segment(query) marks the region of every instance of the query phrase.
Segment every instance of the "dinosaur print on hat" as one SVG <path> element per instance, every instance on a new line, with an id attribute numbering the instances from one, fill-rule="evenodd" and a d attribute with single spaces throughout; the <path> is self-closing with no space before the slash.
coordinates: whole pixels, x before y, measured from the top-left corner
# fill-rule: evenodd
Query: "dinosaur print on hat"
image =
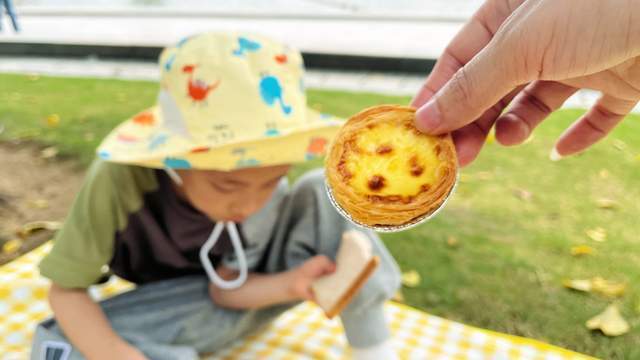
<path id="1" fill-rule="evenodd" d="M 239 37 L 238 40 L 238 48 L 233 50 L 233 55 L 239 56 L 241 57 L 245 55 L 245 53 L 250 52 L 256 52 L 261 48 L 261 44 L 257 42 L 248 39 L 244 37 Z"/>
<path id="2" fill-rule="evenodd" d="M 272 106 L 277 102 L 280 106 L 282 110 L 285 115 L 289 115 L 292 111 L 292 107 L 285 104 L 283 97 L 283 90 L 279 80 L 275 76 L 267 75 L 263 75 L 260 82 L 260 93 L 263 100 L 267 105 Z"/>

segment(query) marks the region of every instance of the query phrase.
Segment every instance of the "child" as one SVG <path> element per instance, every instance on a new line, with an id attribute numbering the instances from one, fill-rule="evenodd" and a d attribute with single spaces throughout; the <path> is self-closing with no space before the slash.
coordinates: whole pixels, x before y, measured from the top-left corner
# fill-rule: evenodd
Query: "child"
<path id="1" fill-rule="evenodd" d="M 331 207 L 325 192 L 323 174 L 317 170 L 304 175 L 289 189 L 286 176 L 290 164 L 320 155 L 340 122 L 307 109 L 302 80 L 303 67 L 300 53 L 261 37 L 212 32 L 186 39 L 161 54 L 161 87 L 157 106 L 141 113 L 119 126 L 106 138 L 98 151 L 101 158 L 93 164 L 64 226 L 56 238 L 52 252 L 40 263 L 41 273 L 52 280 L 50 303 L 56 317 L 39 325 L 34 338 L 32 359 L 197 359 L 199 354 L 214 352 L 266 324 L 299 301 L 313 299 L 310 283 L 334 270 L 333 260 L 343 232 L 353 227 Z M 380 266 L 340 316 L 355 358 L 394 359 L 382 305 L 399 287 L 398 267 L 376 235 L 368 232 L 375 253 L 381 258 Z M 96 305 L 85 290 L 113 273 L 138 285 L 136 289 Z"/>

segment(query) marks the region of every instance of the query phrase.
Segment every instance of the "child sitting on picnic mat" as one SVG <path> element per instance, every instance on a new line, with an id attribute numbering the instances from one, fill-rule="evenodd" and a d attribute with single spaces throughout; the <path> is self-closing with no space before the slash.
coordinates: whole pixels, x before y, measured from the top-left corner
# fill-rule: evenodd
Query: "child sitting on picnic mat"
<path id="1" fill-rule="evenodd" d="M 98 150 L 99 159 L 94 163 L 50 254 L 40 264 L 41 273 L 52 281 L 49 301 L 56 317 L 37 326 L 32 352 L 33 359 L 196 359 L 201 354 L 214 352 L 268 323 L 297 302 L 314 299 L 311 282 L 334 271 L 334 260 L 343 232 L 354 228 L 333 209 L 325 193 L 323 174 L 319 171 L 308 172 L 289 188 L 286 177 L 290 164 L 319 156 L 341 122 L 307 109 L 302 77 L 304 70 L 300 53 L 263 37 L 223 33 L 210 33 L 191 37 L 164 51 L 160 58 L 161 80 L 157 105 L 118 126 L 104 141 Z M 355 359 L 395 359 L 382 305 L 399 287 L 398 267 L 375 233 L 366 232 L 372 243 L 374 254 L 380 257 L 380 265 L 340 316 Z M 134 290 L 96 304 L 85 290 L 113 273 L 138 285 Z M 212 250 L 201 252 L 203 245 L 215 242 Z"/>

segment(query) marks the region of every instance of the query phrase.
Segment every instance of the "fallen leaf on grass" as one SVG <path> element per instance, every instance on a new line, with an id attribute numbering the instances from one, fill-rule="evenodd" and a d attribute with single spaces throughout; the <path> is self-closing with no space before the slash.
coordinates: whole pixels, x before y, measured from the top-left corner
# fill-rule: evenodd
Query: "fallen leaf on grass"
<path id="1" fill-rule="evenodd" d="M 594 241 L 598 242 L 602 242 L 606 241 L 607 237 L 607 234 L 605 229 L 601 227 L 596 227 L 598 228 L 589 229 L 585 231 L 585 233 L 588 237 Z"/>
<path id="2" fill-rule="evenodd" d="M 590 279 L 577 279 L 575 280 L 564 280 L 563 282 L 563 286 L 567 288 L 579 291 L 587 292 L 591 292 L 592 288 L 592 283 Z"/>
<path id="3" fill-rule="evenodd" d="M 577 246 L 573 246 L 570 251 L 572 256 L 582 256 L 594 254 L 595 250 L 593 247 L 586 245 L 579 245 Z"/>
<path id="4" fill-rule="evenodd" d="M 407 287 L 414 288 L 418 286 L 421 282 L 421 277 L 419 273 L 415 270 L 409 270 L 411 271 L 403 272 L 401 276 L 402 285 Z"/>
<path id="5" fill-rule="evenodd" d="M 520 199 L 527 202 L 531 201 L 533 194 L 529 191 L 522 189 L 515 189 L 513 192 L 514 196 L 515 196 Z"/>
<path id="6" fill-rule="evenodd" d="M 452 248 L 458 247 L 459 243 L 459 242 L 456 237 L 452 236 L 449 236 L 446 241 L 447 246 L 451 247 Z"/>
<path id="7" fill-rule="evenodd" d="M 495 143 L 496 137 L 495 138 L 495 133 L 496 132 L 492 131 L 487 135 L 486 142 L 487 144 L 491 144 Z"/>
<path id="8" fill-rule="evenodd" d="M 50 159 L 56 157 L 59 152 L 58 148 L 53 146 L 52 147 L 48 147 L 42 150 L 41 149 L 40 156 L 41 158 L 46 159 Z"/>
<path id="9" fill-rule="evenodd" d="M 31 81 L 35 81 L 34 82 L 39 80 L 40 78 L 39 74 L 38 74 L 33 73 L 28 75 L 28 79 Z"/>
<path id="10" fill-rule="evenodd" d="M 58 126 L 60 122 L 60 116 L 57 114 L 52 114 L 46 117 L 46 123 L 49 127 L 54 128 Z"/>
<path id="11" fill-rule="evenodd" d="M 627 286 L 626 283 L 617 282 L 603 279 L 602 277 L 595 277 L 590 281 L 592 281 L 593 291 L 602 295 L 609 297 L 620 297 L 624 295 Z"/>
<path id="12" fill-rule="evenodd" d="M 601 169 L 599 173 L 600 178 L 605 179 L 607 179 L 610 175 L 609 171 L 605 169 Z"/>
<path id="13" fill-rule="evenodd" d="M 534 136 L 532 133 L 526 140 L 521 143 L 521 145 L 529 144 L 529 143 L 533 141 L 534 137 Z"/>
<path id="14" fill-rule="evenodd" d="M 590 279 L 569 279 L 563 281 L 563 286 L 570 289 L 585 292 L 596 293 L 607 297 L 614 298 L 623 296 L 626 290 L 627 285 L 624 283 L 607 280 L 601 277 L 595 277 Z"/>
<path id="15" fill-rule="evenodd" d="M 45 230 L 55 231 L 61 229 L 61 223 L 56 221 L 35 221 L 37 222 L 32 222 L 24 224 L 16 233 L 17 236 L 22 239 L 25 239 L 37 232 Z"/>
<path id="16" fill-rule="evenodd" d="M 627 144 L 621 140 L 619 139 L 614 139 L 613 142 L 613 147 L 618 150 L 621 151 L 625 151 L 627 148 Z"/>
<path id="17" fill-rule="evenodd" d="M 95 134 L 91 132 L 89 132 L 84 134 L 84 140 L 88 142 L 95 140 Z"/>
<path id="18" fill-rule="evenodd" d="M 615 304 L 610 304 L 603 312 L 588 320 L 585 325 L 589 330 L 600 330 L 604 335 L 612 337 L 622 335 L 626 333 L 630 330 L 630 326 L 622 316 L 618 308 Z"/>
<path id="19" fill-rule="evenodd" d="M 398 290 L 394 295 L 391 300 L 398 302 L 403 303 L 405 300 L 404 296 L 401 290 Z"/>
<path id="20" fill-rule="evenodd" d="M 598 208 L 603 209 L 613 210 L 619 207 L 619 205 L 615 200 L 608 198 L 601 198 L 596 200 L 596 205 L 597 203 Z"/>
<path id="21" fill-rule="evenodd" d="M 22 245 L 22 241 L 19 239 L 14 239 L 16 238 L 6 241 L 2 246 L 2 253 L 6 254 L 10 254 L 14 253 L 19 250 Z"/>

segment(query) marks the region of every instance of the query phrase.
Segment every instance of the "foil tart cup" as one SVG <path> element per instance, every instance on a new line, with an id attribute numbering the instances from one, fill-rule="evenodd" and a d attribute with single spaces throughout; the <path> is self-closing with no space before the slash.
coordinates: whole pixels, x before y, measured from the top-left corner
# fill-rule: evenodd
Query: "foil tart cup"
<path id="1" fill-rule="evenodd" d="M 326 192 L 331 203 L 340 215 L 355 225 L 362 228 L 372 230 L 377 232 L 386 233 L 398 232 L 410 229 L 431 219 L 437 215 L 442 210 L 457 188 L 460 176 L 459 177 L 459 170 L 456 174 L 456 178 L 454 183 L 444 200 L 439 207 L 430 213 L 417 217 L 406 223 L 398 225 L 375 225 L 375 226 L 364 224 L 356 220 L 346 211 L 339 205 L 334 196 L 328 181 L 325 178 L 325 186 Z"/>

